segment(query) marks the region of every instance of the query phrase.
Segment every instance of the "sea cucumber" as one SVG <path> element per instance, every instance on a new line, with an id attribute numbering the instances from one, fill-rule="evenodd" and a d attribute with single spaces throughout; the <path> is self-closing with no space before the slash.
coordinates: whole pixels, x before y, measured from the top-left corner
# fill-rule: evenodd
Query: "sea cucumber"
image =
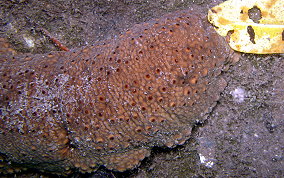
<path id="1" fill-rule="evenodd" d="M 93 45 L 64 52 L 52 52 L 48 54 L 1 55 L 0 75 L 1 79 L 0 88 L 0 161 L 0 172 L 7 173 L 32 168 L 47 172 L 62 174 L 67 174 L 77 169 L 82 172 L 91 172 L 101 165 L 113 170 L 123 171 L 134 168 L 150 153 L 152 147 L 157 146 L 173 147 L 184 143 L 190 136 L 193 125 L 211 111 L 227 83 L 220 76 L 225 64 L 231 61 L 231 52 L 224 38 L 218 36 L 206 20 L 206 15 L 194 9 L 189 9 L 182 11 L 171 13 L 160 18 L 136 25 L 115 39 L 100 42 Z"/>

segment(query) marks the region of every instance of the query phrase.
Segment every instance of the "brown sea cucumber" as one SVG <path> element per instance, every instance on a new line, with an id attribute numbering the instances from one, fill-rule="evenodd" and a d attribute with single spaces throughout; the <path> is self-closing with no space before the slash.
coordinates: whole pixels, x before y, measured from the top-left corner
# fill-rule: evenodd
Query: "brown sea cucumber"
<path id="1" fill-rule="evenodd" d="M 76 168 L 83 172 L 89 172 L 95 169 L 100 165 L 104 165 L 109 169 L 123 171 L 135 167 L 149 154 L 153 146 L 163 146 L 172 147 L 184 143 L 190 136 L 192 128 L 197 119 L 201 119 L 210 112 L 227 83 L 219 75 L 230 58 L 231 51 L 223 38 L 218 36 L 206 20 L 206 15 L 195 10 L 189 9 L 182 11 L 171 13 L 158 19 L 137 25 L 115 39 L 98 43 L 92 46 L 71 50 L 67 52 L 53 52 L 44 55 L 40 54 L 34 55 L 28 54 L 16 56 L 4 54 L 0 56 L 1 65 L 0 70 L 1 81 L 0 86 L 0 153 L 1 163 L 0 171 L 5 173 L 30 168 L 53 173 L 68 173 Z"/>

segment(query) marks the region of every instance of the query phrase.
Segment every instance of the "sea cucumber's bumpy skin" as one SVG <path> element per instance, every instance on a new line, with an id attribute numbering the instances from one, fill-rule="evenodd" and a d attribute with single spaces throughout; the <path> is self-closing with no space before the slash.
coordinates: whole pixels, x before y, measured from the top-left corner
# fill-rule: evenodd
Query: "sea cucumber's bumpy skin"
<path id="1" fill-rule="evenodd" d="M 11 172 L 32 167 L 44 171 L 56 173 L 67 173 L 77 167 L 82 172 L 90 172 L 99 165 L 104 165 L 108 168 L 123 171 L 137 166 L 143 158 L 149 155 L 152 146 L 162 146 L 173 147 L 178 144 L 183 144 L 189 137 L 195 121 L 211 111 L 226 83 L 218 76 L 230 56 L 230 51 L 223 38 L 219 37 L 199 13 L 194 10 L 187 10 L 170 14 L 156 20 L 137 25 L 116 39 L 69 52 L 54 52 L 44 55 L 24 55 L 12 57 L 2 55 L 0 71 L 1 82 L 0 87 L 0 112 L 1 116 L 0 125 L 0 172 Z"/>

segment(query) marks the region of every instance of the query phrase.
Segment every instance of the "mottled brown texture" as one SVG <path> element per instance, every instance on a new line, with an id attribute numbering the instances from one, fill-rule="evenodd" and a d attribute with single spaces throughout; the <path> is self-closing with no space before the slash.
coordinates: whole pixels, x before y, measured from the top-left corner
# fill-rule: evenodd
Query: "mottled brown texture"
<path id="1" fill-rule="evenodd" d="M 44 171 L 56 173 L 67 173 L 76 168 L 83 172 L 88 172 L 94 170 L 100 165 L 104 165 L 109 169 L 123 171 L 135 167 L 148 155 L 153 146 L 162 146 L 173 147 L 179 144 L 183 144 L 190 136 L 192 127 L 197 120 L 201 120 L 214 106 L 226 84 L 219 76 L 225 63 L 229 62 L 230 51 L 223 38 L 219 37 L 206 21 L 205 15 L 198 14 L 198 9 L 188 10 L 169 14 L 159 19 L 137 25 L 116 39 L 99 43 L 88 47 L 67 52 L 54 52 L 44 55 L 1 56 L 1 65 L 0 72 L 1 80 L 0 101 L 1 105 L 0 136 L 0 151 L 4 168 L 0 168 L 1 172 L 10 172 L 32 167 Z"/>

